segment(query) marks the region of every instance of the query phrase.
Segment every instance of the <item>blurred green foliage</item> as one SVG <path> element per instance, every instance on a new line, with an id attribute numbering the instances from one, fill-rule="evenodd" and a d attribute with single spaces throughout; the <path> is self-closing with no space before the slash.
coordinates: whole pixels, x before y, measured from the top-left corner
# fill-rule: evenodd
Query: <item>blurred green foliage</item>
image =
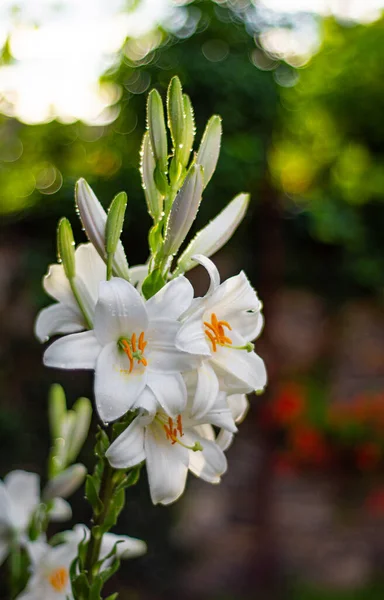
<path id="1" fill-rule="evenodd" d="M 384 252 L 381 230 L 384 194 L 384 126 L 382 118 L 384 107 L 384 84 L 382 79 L 384 18 L 370 25 L 343 26 L 332 19 L 323 22 L 323 42 L 319 53 L 313 57 L 308 66 L 300 70 L 298 82 L 294 87 L 281 89 L 280 126 L 275 135 L 274 144 L 270 153 L 270 164 L 274 182 L 288 197 L 287 203 L 293 212 L 304 210 L 309 217 L 309 229 L 319 241 L 342 246 L 348 276 L 364 286 L 381 289 L 384 283 Z"/>

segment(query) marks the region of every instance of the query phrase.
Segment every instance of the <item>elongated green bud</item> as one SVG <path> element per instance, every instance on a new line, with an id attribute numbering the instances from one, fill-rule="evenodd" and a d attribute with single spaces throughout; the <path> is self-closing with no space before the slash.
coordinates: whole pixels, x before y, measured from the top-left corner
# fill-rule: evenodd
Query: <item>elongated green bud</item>
<path id="1" fill-rule="evenodd" d="M 105 230 L 105 247 L 107 258 L 107 279 L 110 279 L 112 275 L 114 257 L 120 238 L 123 226 L 125 213 L 127 202 L 127 196 L 125 192 L 121 192 L 116 195 L 111 204 L 108 213 Z"/>
<path id="2" fill-rule="evenodd" d="M 184 139 L 184 128 L 185 122 L 184 107 L 182 87 L 179 78 L 176 76 L 171 79 L 168 89 L 167 98 L 167 104 L 168 124 L 171 134 L 175 151 L 175 156 L 178 158 Z"/>
<path id="3" fill-rule="evenodd" d="M 147 114 L 148 129 L 150 136 L 151 144 L 156 163 L 164 175 L 167 171 L 168 156 L 167 137 L 164 115 L 163 103 L 159 93 L 156 89 L 152 89 L 148 97 Z"/>
<path id="4" fill-rule="evenodd" d="M 69 464 L 74 461 L 77 457 L 86 439 L 88 434 L 92 416 L 92 405 L 88 398 L 80 397 L 75 403 L 72 409 L 75 415 L 75 419 L 69 441 L 69 446 L 67 452 L 67 463 Z"/>
<path id="5" fill-rule="evenodd" d="M 66 413 L 66 399 L 64 390 L 62 386 L 58 384 L 53 384 L 49 390 L 48 405 L 48 413 L 51 436 L 53 440 L 61 435 L 62 423 Z"/>
<path id="6" fill-rule="evenodd" d="M 184 117 L 185 115 L 184 124 L 184 128 L 182 146 L 179 151 L 178 158 L 185 168 L 188 164 L 191 152 L 193 145 L 195 133 L 195 129 L 194 116 L 192 104 L 189 97 L 185 94 L 183 95 Z"/>
<path id="7" fill-rule="evenodd" d="M 198 152 L 196 160 L 197 163 L 202 165 L 204 169 L 204 188 L 206 187 L 212 176 L 215 170 L 220 152 L 221 136 L 222 132 L 221 119 L 218 115 L 213 115 L 208 121 Z"/>
<path id="8" fill-rule="evenodd" d="M 59 223 L 57 233 L 57 241 L 59 258 L 62 262 L 66 277 L 70 280 L 74 278 L 76 274 L 75 263 L 75 244 L 71 225 L 68 219 L 62 218 Z"/>
<path id="9" fill-rule="evenodd" d="M 170 213 L 167 221 L 164 245 L 163 250 L 166 255 L 170 255 L 175 254 L 184 240 L 188 233 L 197 214 L 201 202 L 203 187 L 203 170 L 201 165 L 195 164 L 190 169 L 183 184 L 172 205 Z"/>
<path id="10" fill-rule="evenodd" d="M 142 183 L 149 213 L 152 217 L 154 221 L 158 221 L 162 214 L 163 208 L 163 197 L 157 188 L 154 177 L 154 175 L 156 164 L 151 145 L 149 131 L 144 134 L 141 151 L 141 169 Z"/>

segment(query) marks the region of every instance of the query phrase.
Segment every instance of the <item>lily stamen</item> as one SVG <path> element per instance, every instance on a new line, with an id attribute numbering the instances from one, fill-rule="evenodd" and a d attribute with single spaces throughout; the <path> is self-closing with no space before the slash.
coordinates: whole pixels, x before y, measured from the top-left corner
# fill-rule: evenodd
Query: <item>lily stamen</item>
<path id="1" fill-rule="evenodd" d="M 63 567 L 59 567 L 52 572 L 49 577 L 49 582 L 56 592 L 60 592 L 64 591 L 66 586 L 68 582 L 68 573 L 67 569 Z"/>
<path id="2" fill-rule="evenodd" d="M 211 342 L 213 351 L 216 352 L 217 350 L 217 345 L 225 346 L 232 345 L 232 339 L 225 335 L 224 327 L 231 331 L 232 329 L 229 323 L 223 320 L 219 321 L 215 313 L 211 313 L 211 322 L 204 321 L 205 333 Z"/>
<path id="3" fill-rule="evenodd" d="M 170 441 L 172 445 L 176 444 L 176 443 L 189 450 L 195 451 L 202 451 L 203 448 L 199 442 L 195 442 L 194 446 L 189 446 L 183 443 L 180 439 L 184 434 L 183 432 L 182 417 L 180 414 L 177 417 L 175 426 L 174 421 L 170 416 L 166 422 L 164 416 L 157 414 L 155 418 L 160 422 L 164 430 L 166 435 L 166 439 Z"/>
<path id="4" fill-rule="evenodd" d="M 134 365 L 134 360 L 137 360 L 138 364 L 142 364 L 146 367 L 148 363 L 146 359 L 143 355 L 147 343 L 144 339 L 144 332 L 141 332 L 137 343 L 137 337 L 135 333 L 133 333 L 129 341 L 125 338 L 119 339 L 119 346 L 124 352 L 128 358 L 130 366 L 129 369 L 129 373 L 131 373 L 133 369 Z"/>

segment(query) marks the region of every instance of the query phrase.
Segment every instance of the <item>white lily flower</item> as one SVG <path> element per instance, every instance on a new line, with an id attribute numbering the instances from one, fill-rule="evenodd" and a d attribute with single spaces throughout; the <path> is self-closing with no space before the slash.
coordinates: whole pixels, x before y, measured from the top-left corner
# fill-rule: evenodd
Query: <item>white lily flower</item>
<path id="1" fill-rule="evenodd" d="M 87 325 L 72 290 L 64 271 L 63 264 L 55 264 L 50 266 L 43 280 L 43 286 L 47 294 L 58 302 L 41 310 L 35 324 L 35 333 L 38 339 L 43 342 L 48 340 L 52 335 L 74 333 L 87 329 Z M 97 300 L 99 283 L 106 278 L 106 266 L 92 245 L 89 243 L 78 246 L 75 253 L 76 272 L 75 283 L 82 301 L 92 321 Z"/>
<path id="2" fill-rule="evenodd" d="M 24 544 L 27 534 L 27 530 L 33 515 L 41 502 L 40 497 L 40 479 L 37 474 L 19 470 L 15 470 L 6 475 L 3 482 L 0 479 L 0 565 L 8 554 L 12 545 L 17 545 Z M 57 498 L 52 509 L 49 514 L 49 518 L 54 521 L 59 521 L 67 519 L 71 517 L 71 510 L 69 504 L 60 498 Z"/>
<path id="3" fill-rule="evenodd" d="M 79 543 L 83 540 L 89 539 L 89 529 L 84 525 L 76 525 L 74 530 L 63 532 L 64 543 L 53 547 L 43 541 L 39 541 L 27 544 L 27 548 L 31 561 L 31 567 L 32 573 L 26 588 L 17 598 L 17 600 L 73 600 L 71 589 L 70 576 L 69 572 L 71 564 L 77 555 Z M 134 538 L 107 533 L 103 537 L 100 552 L 100 560 L 104 559 L 113 549 L 117 542 L 116 553 L 120 559 L 128 559 L 143 555 L 147 549 L 145 542 Z M 109 558 L 103 563 L 102 570 L 108 567 L 113 559 Z"/>
<path id="4" fill-rule="evenodd" d="M 175 347 L 175 337 L 180 327 L 179 316 L 189 308 L 193 298 L 193 288 L 187 279 L 181 276 L 171 281 L 146 302 L 135 288 L 125 280 L 117 278 L 100 283 L 98 300 L 96 305 L 93 330 L 69 335 L 54 342 L 44 353 L 44 362 L 47 366 L 66 369 L 94 369 L 96 406 L 101 419 L 106 422 L 116 420 L 129 410 L 140 406 L 140 397 L 147 386 L 155 395 L 160 405 L 171 415 L 177 414 L 186 406 L 186 391 L 181 372 L 193 369 L 201 362 L 201 357 L 181 351 Z"/>
<path id="5" fill-rule="evenodd" d="M 107 215 L 92 189 L 86 181 L 81 178 L 76 184 L 75 194 L 76 202 L 79 212 L 82 224 L 89 239 L 92 243 L 103 260 L 106 261 L 105 242 L 105 232 Z M 117 248 L 114 256 L 113 265 L 114 272 L 119 276 L 125 279 L 129 279 L 129 271 L 127 261 L 122 243 L 118 241 Z"/>
<path id="6" fill-rule="evenodd" d="M 221 476 L 227 470 L 227 461 L 222 448 L 228 446 L 236 429 L 231 412 L 227 406 L 225 394 L 219 393 L 215 403 L 201 419 L 192 416 L 191 411 L 194 399 L 190 398 L 190 405 L 175 418 L 159 408 L 153 393 L 147 389 L 143 403 L 145 413 L 138 416 L 128 427 L 111 445 L 105 454 L 113 468 L 122 469 L 129 468 L 145 460 L 152 503 L 167 505 L 177 500 L 184 492 L 188 470 L 209 483 L 219 483 Z M 217 439 L 212 424 L 229 432 L 222 447 Z"/>
<path id="7" fill-rule="evenodd" d="M 210 287 L 205 296 L 194 300 L 192 306 L 182 318 L 183 323 L 176 337 L 176 346 L 183 351 L 210 354 L 209 363 L 219 380 L 221 388 L 229 394 L 247 393 L 261 390 L 266 386 L 267 377 L 264 362 L 253 350 L 252 341 L 259 335 L 263 326 L 262 305 L 244 272 L 221 283 L 219 273 L 213 262 L 204 256 L 199 255 L 194 258 L 207 269 L 211 280 Z"/>
<path id="8" fill-rule="evenodd" d="M 232 414 L 234 420 L 236 424 L 241 423 L 246 416 L 250 406 L 248 398 L 245 394 L 233 394 L 228 396 L 227 397 L 227 402 Z"/>

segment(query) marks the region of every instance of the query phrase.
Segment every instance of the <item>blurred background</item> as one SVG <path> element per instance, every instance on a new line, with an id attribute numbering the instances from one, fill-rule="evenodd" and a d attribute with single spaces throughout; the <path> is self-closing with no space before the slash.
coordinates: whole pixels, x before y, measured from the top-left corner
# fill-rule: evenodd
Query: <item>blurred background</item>
<path id="1" fill-rule="evenodd" d="M 123 237 L 130 265 L 146 261 L 146 234 L 149 224 L 138 171 L 140 142 L 145 128 L 145 101 L 153 85 L 164 95 L 170 78 L 177 73 L 194 104 L 199 141 L 207 118 L 214 112 L 223 116 L 224 137 L 216 173 L 207 190 L 194 230 L 211 218 L 240 190 L 252 193 L 250 212 L 231 242 L 215 258 L 224 279 L 244 268 L 264 301 L 266 328 L 255 348 L 268 364 L 269 386 L 265 395 L 251 398 L 251 410 L 228 454 L 229 470 L 218 488 L 190 478 L 186 495 L 174 507 L 151 507 L 145 474 L 129 496 L 118 531 L 146 539 L 150 550 L 145 558 L 124 563 L 110 591 L 121 590 L 121 599 L 152 600 L 173 598 L 225 600 L 377 600 L 384 594 L 384 235 L 384 0 L 81 0 L 1 0 L 0 13 L 0 476 L 17 467 L 40 472 L 43 478 L 49 442 L 46 408 L 48 388 L 54 381 L 64 385 L 70 404 L 80 395 L 92 396 L 92 374 L 43 369 L 42 348 L 32 334 L 36 312 L 50 302 L 40 285 L 48 264 L 56 261 L 55 227 L 62 214 L 71 219 L 78 242 L 85 240 L 74 209 L 74 183 L 81 176 L 87 178 L 105 207 L 121 189 L 129 194 L 128 216 Z M 88 522 L 90 515 L 80 491 L 74 498 L 74 521 Z M 206 291 L 206 275 L 197 268 L 190 275 L 198 293 Z M 92 468 L 92 444 L 80 456 Z"/>

